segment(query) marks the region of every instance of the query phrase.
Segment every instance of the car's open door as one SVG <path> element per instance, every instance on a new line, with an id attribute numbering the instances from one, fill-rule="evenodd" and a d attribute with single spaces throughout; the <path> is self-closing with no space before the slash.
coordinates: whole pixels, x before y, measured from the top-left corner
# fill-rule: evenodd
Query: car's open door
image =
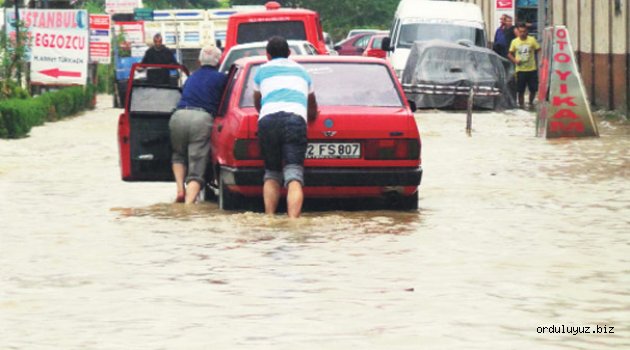
<path id="1" fill-rule="evenodd" d="M 186 67 L 174 65 L 135 64 L 132 67 L 127 92 L 127 97 L 124 112 L 119 116 L 118 137 L 122 180 L 128 181 L 172 181 L 170 133 L 168 125 L 171 114 L 176 107 L 181 97 L 181 90 L 179 83 L 163 85 L 152 84 L 143 79 L 137 79 L 138 71 L 148 69 L 165 68 L 182 72 L 188 75 Z"/>

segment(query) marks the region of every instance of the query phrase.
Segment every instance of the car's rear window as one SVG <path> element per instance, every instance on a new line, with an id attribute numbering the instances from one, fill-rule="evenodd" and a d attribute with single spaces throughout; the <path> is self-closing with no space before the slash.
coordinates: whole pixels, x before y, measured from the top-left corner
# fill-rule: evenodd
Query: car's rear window
<path id="1" fill-rule="evenodd" d="M 306 40 L 306 34 L 304 24 L 302 21 L 275 21 L 271 22 L 261 22 L 243 23 L 238 26 L 237 39 L 237 43 L 239 44 L 262 41 L 266 41 L 273 36 L 279 35 L 288 40 Z"/>
<path id="2" fill-rule="evenodd" d="M 385 107 L 402 107 L 403 103 L 395 84 L 394 79 L 385 65 L 374 63 L 302 63 L 304 67 L 312 78 L 318 105 L 323 106 L 362 106 Z M 250 70 L 240 103 L 240 107 L 253 107 L 253 78 L 258 66 L 254 66 Z"/>

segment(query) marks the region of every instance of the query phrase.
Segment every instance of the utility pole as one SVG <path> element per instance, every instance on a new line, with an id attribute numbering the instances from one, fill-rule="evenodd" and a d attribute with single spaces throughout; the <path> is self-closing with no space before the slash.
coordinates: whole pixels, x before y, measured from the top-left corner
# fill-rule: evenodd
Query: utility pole
<path id="1" fill-rule="evenodd" d="M 15 23 L 14 28 L 15 26 L 16 40 L 16 45 L 14 53 L 15 53 L 15 60 L 18 61 L 17 68 L 17 84 L 20 88 L 21 86 L 21 71 L 22 69 L 20 60 L 21 61 L 17 55 L 18 50 L 20 46 L 20 25 L 19 8 L 18 6 L 19 0 L 15 0 L 14 4 L 15 12 Z"/>

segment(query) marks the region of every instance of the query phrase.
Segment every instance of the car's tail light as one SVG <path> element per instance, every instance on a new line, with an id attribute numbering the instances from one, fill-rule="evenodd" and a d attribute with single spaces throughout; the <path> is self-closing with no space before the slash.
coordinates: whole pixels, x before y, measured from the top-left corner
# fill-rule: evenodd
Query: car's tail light
<path id="1" fill-rule="evenodd" d="M 234 147 L 234 156 L 236 160 L 247 160 L 262 159 L 261 154 L 259 143 L 257 139 L 236 139 Z"/>
<path id="2" fill-rule="evenodd" d="M 364 148 L 364 158 L 367 160 L 394 160 L 419 159 L 420 153 L 420 145 L 418 140 L 414 139 L 377 139 L 375 140 L 366 140 Z"/>

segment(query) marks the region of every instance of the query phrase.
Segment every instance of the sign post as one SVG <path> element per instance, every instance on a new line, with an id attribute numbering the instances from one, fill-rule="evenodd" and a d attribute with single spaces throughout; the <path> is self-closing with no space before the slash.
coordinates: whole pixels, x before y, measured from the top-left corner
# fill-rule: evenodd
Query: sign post
<path id="1" fill-rule="evenodd" d="M 110 64 L 111 60 L 111 37 L 110 32 L 111 20 L 109 15 L 104 15 L 90 14 L 90 61 L 102 64 Z"/>
<path id="2" fill-rule="evenodd" d="M 545 28 L 540 72 L 541 76 L 539 88 L 539 106 L 537 120 L 537 136 L 545 135 L 546 138 L 573 137 L 588 137 L 599 136 L 598 128 L 592 115 L 585 90 L 576 62 L 568 31 L 564 25 Z"/>
<path id="3" fill-rule="evenodd" d="M 31 67 L 31 83 L 43 85 L 85 85 L 87 80 L 87 68 L 89 56 L 88 23 L 88 15 L 86 10 L 29 9 L 20 9 L 18 16 L 12 15 L 7 15 L 7 31 L 11 37 L 15 35 L 16 27 L 9 25 L 19 17 L 21 23 L 28 32 L 30 40 L 29 52 Z"/>

